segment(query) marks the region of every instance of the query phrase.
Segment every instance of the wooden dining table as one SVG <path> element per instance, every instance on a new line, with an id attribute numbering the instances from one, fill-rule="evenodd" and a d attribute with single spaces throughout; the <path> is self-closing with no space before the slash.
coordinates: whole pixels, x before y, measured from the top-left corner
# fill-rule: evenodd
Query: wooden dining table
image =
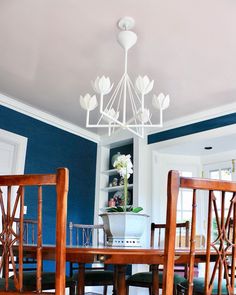
<path id="1" fill-rule="evenodd" d="M 148 248 L 130 248 L 116 247 L 118 248 L 110 247 L 84 247 L 66 246 L 66 261 L 73 262 L 77 262 L 79 265 L 79 278 L 77 294 L 81 295 L 84 294 L 84 269 L 86 263 L 92 263 L 96 260 L 106 264 L 111 264 L 115 266 L 116 279 L 115 282 L 115 290 L 118 295 L 126 295 L 126 284 L 125 280 L 126 270 L 126 266 L 130 264 L 137 264 L 162 265 L 164 262 L 164 249 Z M 180 264 L 187 263 L 189 258 L 189 249 L 185 248 L 175 249 L 175 264 Z M 43 259 L 47 260 L 51 260 L 55 259 L 55 247 L 52 245 L 44 245 L 42 248 Z M 204 249 L 197 249 L 195 252 L 195 263 L 205 262 L 206 252 Z M 24 251 L 33 256 L 35 255 L 35 246 L 26 245 L 28 246 L 24 246 Z M 154 294 L 158 294 L 158 282 L 154 279 L 153 283 L 154 291 L 153 289 Z M 212 252 L 212 261 L 216 255 Z M 158 272 L 158 266 L 154 271 Z"/>

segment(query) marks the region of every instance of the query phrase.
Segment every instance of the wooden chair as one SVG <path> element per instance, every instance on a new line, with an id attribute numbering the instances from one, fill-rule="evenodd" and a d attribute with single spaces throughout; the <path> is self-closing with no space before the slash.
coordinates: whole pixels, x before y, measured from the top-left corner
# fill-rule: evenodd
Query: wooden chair
<path id="1" fill-rule="evenodd" d="M 233 237 L 234 225 L 233 220 L 234 219 L 230 218 L 229 224 L 227 232 L 227 240 L 228 240 L 227 242 L 229 246 L 230 246 L 230 245 L 233 241 Z M 231 276 L 231 271 L 232 261 L 231 257 L 228 257 L 227 262 L 228 272 L 228 276 Z M 224 274 L 224 278 L 226 279 L 226 275 L 227 277 L 226 271 Z"/>
<path id="2" fill-rule="evenodd" d="M 4 268 L 5 278 L 0 278 L 0 294 L 6 293 L 13 294 L 20 293 L 35 294 L 35 290 L 38 294 L 42 294 L 43 286 L 48 283 L 48 278 L 53 278 L 54 283 L 53 286 L 57 295 L 65 295 L 65 263 L 66 229 L 67 200 L 68 184 L 68 170 L 65 168 L 59 168 L 56 174 L 24 175 L 20 175 L 0 176 L 0 203 L 2 218 L 2 230 L 0 234 L 1 247 L 0 268 L 1 272 Z M 55 272 L 46 274 L 42 272 L 43 257 L 42 248 L 42 226 L 43 222 L 42 205 L 43 200 L 48 197 L 52 198 L 51 194 L 46 194 L 46 186 L 55 187 L 56 201 L 57 202 L 55 210 L 56 224 L 54 233 L 56 245 L 55 262 L 56 268 Z M 35 249 L 37 264 L 37 270 L 29 278 L 23 270 L 24 266 L 25 253 L 28 253 L 24 250 L 27 246 L 24 242 L 24 199 L 29 187 L 35 187 L 30 193 L 37 203 L 37 225 L 38 225 L 36 242 Z M 19 230 L 13 225 L 16 218 L 18 218 L 19 226 Z M 11 264 L 13 268 L 13 275 L 10 279 L 9 267 Z M 16 267 L 15 260 L 15 256 L 18 256 L 18 267 Z M 36 190 L 36 195 L 31 194 Z"/>
<path id="3" fill-rule="evenodd" d="M 180 188 L 189 189 L 192 194 L 192 216 L 190 234 L 190 250 L 188 258 L 189 269 L 188 280 L 178 285 L 177 290 L 178 294 L 198 294 L 235 294 L 235 273 L 236 253 L 235 249 L 236 243 L 236 183 L 227 181 L 216 180 L 195 178 L 180 177 L 177 171 L 169 171 L 168 196 L 168 205 L 169 209 L 168 213 L 169 225 L 171 229 L 175 228 L 174 220 L 176 217 L 177 201 Z M 208 217 L 207 222 L 205 273 L 204 277 L 194 278 L 195 248 L 195 244 L 197 216 L 197 197 L 206 198 L 208 203 L 207 212 Z M 231 216 L 233 223 L 233 234 L 232 241 L 228 241 L 227 234 Z M 227 260 L 228 256 L 232 256 L 232 275 L 230 278 L 227 264 Z M 216 230 L 217 232 L 216 237 L 212 237 L 213 225 L 213 221 L 216 221 L 217 226 Z M 226 208 L 226 199 L 228 199 L 230 204 L 229 209 Z M 168 240 L 167 246 L 172 247 L 173 241 Z M 226 275 L 226 279 L 224 279 L 224 270 Z M 165 278 L 169 279 L 167 273 Z"/>
<path id="4" fill-rule="evenodd" d="M 34 219 L 25 219 L 24 217 L 23 224 L 23 243 L 26 244 L 36 245 L 37 239 L 37 229 L 38 221 Z M 23 257 L 23 271 L 36 271 L 37 269 L 37 261 L 35 257 Z M 20 233 L 20 219 L 18 218 L 14 218 L 13 225 L 13 229 L 15 225 L 16 230 L 16 234 L 19 235 Z M 15 256 L 15 265 L 17 272 L 19 269 L 19 256 Z M 9 273 L 14 270 L 13 269 L 11 264 L 11 268 L 9 265 Z M 43 270 L 43 265 L 42 268 Z"/>
<path id="5" fill-rule="evenodd" d="M 149 294 L 152 295 L 153 277 L 158 274 L 158 279 L 159 289 L 162 289 L 162 283 L 163 273 L 159 267 L 160 266 L 150 266 L 149 272 L 140 272 L 130 276 L 126 281 L 127 289 L 127 295 L 129 292 L 129 286 L 132 286 L 145 288 L 149 288 Z M 150 247 L 164 248 L 164 242 L 162 245 L 162 241 L 164 241 L 166 226 L 166 224 L 158 224 L 152 223 L 151 228 Z M 175 245 L 179 248 L 184 247 L 189 247 L 189 221 L 184 222 L 176 224 L 177 245 Z M 181 265 L 175 267 L 175 273 L 180 273 L 183 275 L 174 274 L 174 285 L 184 280 L 184 277 L 187 277 L 187 265 Z M 175 295 L 175 287 L 173 292 Z"/>
<path id="6" fill-rule="evenodd" d="M 69 233 L 70 245 L 78 245 L 88 247 L 94 246 L 105 245 L 106 239 L 105 233 L 103 225 L 95 225 L 75 224 L 71 222 L 69 224 Z M 105 295 L 107 294 L 107 287 L 114 284 L 114 272 L 107 269 L 107 265 L 101 264 L 101 262 L 95 260 L 91 266 L 86 266 L 84 282 L 84 286 L 104 286 L 103 293 Z M 70 276 L 79 284 L 80 279 L 79 278 L 79 273 L 78 269 L 82 269 L 83 265 L 79 265 L 74 263 L 70 263 Z"/>

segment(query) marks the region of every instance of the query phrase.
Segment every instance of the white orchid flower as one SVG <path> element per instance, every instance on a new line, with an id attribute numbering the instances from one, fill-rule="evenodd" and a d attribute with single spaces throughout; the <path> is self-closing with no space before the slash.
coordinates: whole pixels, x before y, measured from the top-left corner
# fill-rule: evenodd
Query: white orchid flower
<path id="1" fill-rule="evenodd" d="M 166 96 L 162 93 L 161 92 L 158 96 L 154 95 L 153 98 L 152 103 L 155 108 L 164 110 L 168 108 L 170 103 L 170 99 L 169 95 L 166 95 Z"/>
<path id="2" fill-rule="evenodd" d="M 145 77 L 138 76 L 138 78 L 137 78 L 135 83 L 136 89 L 141 93 L 139 94 L 145 95 L 149 93 L 153 88 L 154 80 L 150 81 L 151 80 L 147 77 L 149 76 L 143 76 Z"/>
<path id="3" fill-rule="evenodd" d="M 105 113 L 103 117 L 103 119 L 109 123 L 111 123 L 114 121 L 112 120 L 117 120 L 119 116 L 119 112 L 116 112 L 113 108 L 109 110 L 105 109 L 104 112 Z M 110 117 L 114 119 L 112 119 L 108 118 Z M 106 117 L 107 114 L 109 117 Z"/>
<path id="4" fill-rule="evenodd" d="M 96 78 L 94 82 L 92 80 L 92 86 L 96 93 L 104 95 L 108 94 L 111 90 L 113 86 L 113 83 L 111 86 L 110 78 L 108 77 L 102 76 L 101 78 L 99 77 Z"/>
<path id="5" fill-rule="evenodd" d="M 131 161 L 131 155 L 120 155 L 116 160 L 113 165 L 117 170 L 120 175 L 125 178 L 126 176 L 127 178 L 128 179 L 133 172 L 133 165 Z"/>
<path id="6" fill-rule="evenodd" d="M 138 119 L 143 123 L 147 123 L 149 121 L 150 117 L 150 113 L 149 109 L 144 108 L 143 112 L 141 109 L 140 109 L 138 113 Z"/>
<path id="7" fill-rule="evenodd" d="M 84 97 L 82 96 L 80 96 L 80 104 L 82 108 L 88 111 L 92 111 L 93 110 L 97 107 L 98 103 L 95 95 L 91 96 L 91 95 L 87 93 Z"/>

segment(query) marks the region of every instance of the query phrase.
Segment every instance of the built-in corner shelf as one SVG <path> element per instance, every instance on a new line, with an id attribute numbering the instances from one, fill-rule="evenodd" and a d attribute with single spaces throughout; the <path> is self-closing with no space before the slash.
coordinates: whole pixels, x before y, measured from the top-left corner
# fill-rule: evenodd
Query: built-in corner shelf
<path id="1" fill-rule="evenodd" d="M 120 185 L 122 186 L 116 186 L 106 187 L 101 190 L 103 190 L 108 192 L 112 192 L 119 191 L 120 189 L 120 191 L 124 189 L 124 185 Z M 133 188 L 133 184 L 128 184 L 128 188 Z"/>
<path id="2" fill-rule="evenodd" d="M 114 175 L 118 174 L 118 173 L 117 169 L 109 169 L 111 170 L 106 170 L 102 172 L 103 174 L 111 176 Z"/>
<path id="3" fill-rule="evenodd" d="M 120 191 L 124 189 L 124 185 L 119 185 L 121 186 L 108 186 L 101 189 L 104 191 L 109 192 L 113 192 Z M 110 170 L 106 170 L 102 172 L 104 174 L 110 176 L 115 175 L 119 174 L 118 173 L 117 169 L 108 169 Z M 128 188 L 131 189 L 133 188 L 133 184 L 128 184 Z"/>

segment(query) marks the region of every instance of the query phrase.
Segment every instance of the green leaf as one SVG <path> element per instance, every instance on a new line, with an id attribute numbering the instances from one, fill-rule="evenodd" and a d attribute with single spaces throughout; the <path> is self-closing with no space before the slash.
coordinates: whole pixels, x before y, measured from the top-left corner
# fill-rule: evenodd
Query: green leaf
<path id="1" fill-rule="evenodd" d="M 134 207 L 133 209 L 132 207 L 132 212 L 137 213 L 143 210 L 143 208 L 141 207 Z"/>
<path id="2" fill-rule="evenodd" d="M 123 207 L 119 206 L 117 206 L 117 212 L 124 212 L 124 211 Z"/>
<path id="3" fill-rule="evenodd" d="M 143 208 L 141 207 L 134 207 L 131 205 L 132 206 L 128 206 L 124 207 L 122 206 L 112 207 L 108 207 L 104 209 L 108 212 L 130 212 L 137 213 L 143 210 Z"/>
<path id="4" fill-rule="evenodd" d="M 109 208 L 105 210 L 108 212 L 117 212 L 117 208 L 115 206 L 114 208 Z"/>

